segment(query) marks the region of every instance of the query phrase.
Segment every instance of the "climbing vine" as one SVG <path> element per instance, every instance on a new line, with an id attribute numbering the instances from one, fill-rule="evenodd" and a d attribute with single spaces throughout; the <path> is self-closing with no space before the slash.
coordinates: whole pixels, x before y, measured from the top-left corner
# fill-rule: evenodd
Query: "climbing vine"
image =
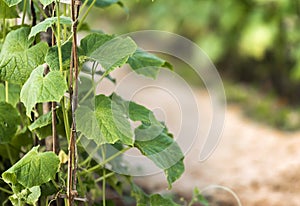
<path id="1" fill-rule="evenodd" d="M 128 63 L 134 72 L 152 78 L 157 76 L 161 67 L 172 68 L 168 62 L 139 48 L 130 37 L 119 37 L 99 32 L 91 32 L 79 41 L 77 35 L 92 7 L 107 7 L 113 4 L 123 5 L 118 0 L 100 0 L 86 1 L 74 0 L 61 2 L 53 0 L 0 0 L 1 33 L 0 38 L 0 165 L 1 172 L 0 199 L 4 205 L 9 202 L 14 205 L 87 205 L 96 204 L 109 205 L 113 204 L 106 191 L 108 186 L 121 197 L 125 195 L 123 185 L 128 185 L 137 205 L 179 205 L 172 200 L 159 194 L 148 195 L 134 183 L 132 177 L 116 173 L 110 166 L 122 168 L 120 158 L 128 150 L 136 148 L 164 171 L 170 188 L 184 171 L 184 155 L 163 122 L 158 121 L 152 111 L 143 106 L 122 97 L 115 93 L 108 96 L 96 93 L 96 87 L 104 78 L 114 81 L 109 73 Z M 93 146 L 91 151 L 86 151 L 81 139 L 88 140 Z M 200 193 L 195 190 L 194 198 L 190 205 L 197 201 L 204 202 Z M 102 161 L 97 162 L 92 157 L 98 151 Z M 132 122 L 137 123 L 136 129 L 131 126 Z"/>

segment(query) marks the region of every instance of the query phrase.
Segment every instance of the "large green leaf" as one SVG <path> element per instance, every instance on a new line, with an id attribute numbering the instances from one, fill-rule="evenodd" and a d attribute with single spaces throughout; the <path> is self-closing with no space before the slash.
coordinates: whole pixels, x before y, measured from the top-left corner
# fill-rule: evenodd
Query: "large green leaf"
<path id="1" fill-rule="evenodd" d="M 10 7 L 14 6 L 20 3 L 22 0 L 4 0 L 5 3 Z"/>
<path id="2" fill-rule="evenodd" d="M 95 112 L 97 120 L 100 124 L 99 126 L 103 136 L 105 136 L 107 140 L 111 140 L 112 142 L 113 143 L 119 140 L 124 143 L 128 145 L 133 145 L 133 133 L 129 122 L 121 108 L 113 106 L 113 103 L 109 97 L 103 95 L 99 95 L 95 97 Z"/>
<path id="3" fill-rule="evenodd" d="M 159 168 L 163 169 L 167 177 L 169 188 L 171 188 L 173 182 L 177 180 L 181 176 L 184 171 L 184 167 L 183 160 L 184 156 L 180 148 L 177 143 L 173 140 L 172 136 L 165 130 L 161 132 L 158 136 L 152 134 L 148 132 L 142 132 L 150 126 L 142 125 L 135 130 L 135 141 L 134 145 L 141 151 L 141 153 L 153 161 Z"/>
<path id="4" fill-rule="evenodd" d="M 12 104 L 14 107 L 19 101 L 20 97 L 20 93 L 21 89 L 20 85 L 14 84 L 9 84 L 8 87 L 8 103 Z M 0 101 L 4 102 L 5 100 L 6 102 L 5 91 L 5 86 L 2 84 L 0 84 Z"/>
<path id="5" fill-rule="evenodd" d="M 16 6 L 9 7 L 5 2 L 6 1 L 0 0 L 0 16 L 1 20 L 3 18 L 9 19 L 14 18 L 18 18 L 19 16 L 16 9 Z"/>
<path id="6" fill-rule="evenodd" d="M 135 129 L 135 141 L 134 145 L 146 156 L 150 159 L 159 167 L 164 170 L 169 184 L 169 188 L 171 188 L 171 184 L 177 180 L 181 176 L 184 171 L 183 157 L 184 157 L 179 146 L 168 132 L 165 126 L 156 119 L 152 111 L 141 105 L 129 101 L 123 100 L 119 95 L 113 94 L 111 98 L 113 103 L 113 111 L 114 111 L 118 108 L 129 118 L 133 121 L 140 121 L 141 125 Z"/>
<path id="7" fill-rule="evenodd" d="M 114 36 L 101 33 L 93 33 L 86 36 L 86 37 L 81 40 L 80 44 L 80 48 L 83 50 L 83 54 L 86 56 L 90 56 L 93 52 L 99 48 L 105 43 L 113 39 L 114 37 Z"/>
<path id="8" fill-rule="evenodd" d="M 76 112 L 77 130 L 81 132 L 85 135 L 90 139 L 94 140 L 98 144 L 110 143 L 111 144 L 116 142 L 120 140 L 123 143 L 129 145 L 133 145 L 133 133 L 129 121 L 124 113 L 120 107 L 113 106 L 113 103 L 109 97 L 103 95 L 99 95 L 95 97 L 95 111 L 90 110 L 88 107 L 79 107 Z"/>
<path id="9" fill-rule="evenodd" d="M 58 72 L 60 68 L 59 65 L 58 48 L 59 47 L 55 46 L 49 49 L 47 54 L 45 58 L 46 63 L 49 65 L 51 71 L 57 70 Z M 63 44 L 61 48 L 62 52 L 62 58 L 63 68 L 64 70 L 69 69 L 70 65 L 70 60 L 72 48 L 72 42 L 65 42 L 67 43 Z"/>
<path id="10" fill-rule="evenodd" d="M 43 66 L 38 66 L 32 73 L 22 88 L 20 97 L 26 108 L 26 114 L 29 118 L 32 109 L 36 103 L 47 102 L 54 101 L 59 102 L 63 96 L 67 89 L 67 84 L 62 74 L 58 71 L 52 71 L 48 73 L 45 77 L 43 76 L 44 70 Z"/>
<path id="11" fill-rule="evenodd" d="M 91 53 L 90 57 L 100 63 L 103 68 L 107 70 L 111 70 L 117 67 L 121 66 L 126 63 L 127 59 L 134 53 L 136 49 L 136 45 L 133 40 L 128 37 L 126 38 L 115 38 L 107 42 L 93 52 Z"/>
<path id="12" fill-rule="evenodd" d="M 38 146 L 33 148 L 20 160 L 16 163 L 9 169 L 2 174 L 2 178 L 6 183 L 10 183 L 14 185 L 19 184 L 27 188 L 30 188 L 34 186 L 39 186 L 55 178 L 55 174 L 57 173 L 59 166 L 60 162 L 58 157 L 55 153 L 51 152 L 47 152 L 39 153 L 38 150 Z"/>
<path id="13" fill-rule="evenodd" d="M 111 36 L 103 34 L 91 34 L 84 38 L 81 42 L 81 49 L 83 50 L 83 54 L 90 59 L 98 62 L 106 71 L 106 75 L 112 70 L 125 64 L 128 59 L 136 50 L 136 45 L 132 39 L 128 37 L 124 38 L 116 37 L 115 38 Z"/>
<path id="14" fill-rule="evenodd" d="M 114 104 L 112 105 L 115 107 L 120 107 L 126 114 L 129 119 L 136 122 L 140 122 L 147 125 L 147 127 L 138 127 L 135 131 L 135 133 L 139 133 L 139 136 L 143 136 L 152 139 L 156 137 L 161 133 L 162 133 L 165 127 L 164 125 L 157 120 L 153 112 L 145 107 L 134 102 L 124 100 L 119 96 L 114 93 L 111 98 Z"/>
<path id="15" fill-rule="evenodd" d="M 179 204 L 175 203 L 172 199 L 164 197 L 159 194 L 154 194 L 150 196 L 150 206 L 180 206 Z"/>
<path id="16" fill-rule="evenodd" d="M 58 17 L 52 17 L 48 18 L 43 21 L 32 27 L 28 38 L 30 38 L 43 31 L 46 32 L 48 28 L 55 24 L 57 21 Z M 60 16 L 60 24 L 71 25 L 72 23 L 72 19 L 70 17 Z"/>
<path id="17" fill-rule="evenodd" d="M 102 135 L 99 124 L 95 115 L 95 113 L 93 110 L 86 106 L 81 106 L 76 110 L 75 114 L 76 120 L 77 131 L 79 131 L 87 137 L 88 139 L 93 140 L 99 145 L 103 144 L 110 141 L 114 142 L 115 140 L 106 139 L 106 137 Z"/>
<path id="18" fill-rule="evenodd" d="M 172 67 L 169 63 L 162 59 L 152 54 L 147 52 L 140 49 L 137 49 L 135 53 L 130 57 L 129 56 L 128 62 L 132 69 L 138 74 L 139 74 L 152 78 L 156 78 L 158 74 L 161 67 L 166 67 L 170 69 L 172 69 Z"/>
<path id="19" fill-rule="evenodd" d="M 33 39 L 28 39 L 28 35 L 31 28 L 25 27 L 20 28 L 20 29 L 10 32 L 7 36 L 3 45 L 0 55 L 0 79 L 15 83 L 23 84 L 27 79 L 34 68 L 43 63 L 46 52 L 47 54 L 48 47 L 47 43 L 43 42 L 39 43 L 36 45 L 31 47 L 32 42 L 33 44 Z"/>
<path id="20" fill-rule="evenodd" d="M 17 111 L 13 106 L 9 104 L 4 102 L 0 102 L 0 144 L 10 142 L 12 138 L 15 134 L 17 130 L 19 122 L 20 122 L 20 118 Z"/>

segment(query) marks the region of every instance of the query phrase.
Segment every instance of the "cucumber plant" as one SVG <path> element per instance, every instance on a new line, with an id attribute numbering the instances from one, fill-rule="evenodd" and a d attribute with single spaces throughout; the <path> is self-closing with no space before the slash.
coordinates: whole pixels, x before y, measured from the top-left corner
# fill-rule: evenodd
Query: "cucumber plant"
<path id="1" fill-rule="evenodd" d="M 169 187 L 184 173 L 184 155 L 164 124 L 156 119 L 152 111 L 143 106 L 122 97 L 114 93 L 108 96 L 96 93 L 96 85 L 106 78 L 112 80 L 110 73 L 128 63 L 134 72 L 154 79 L 161 67 L 171 68 L 170 64 L 161 58 L 140 49 L 130 37 L 120 37 L 100 32 L 91 32 L 79 42 L 77 33 L 80 28 L 86 27 L 84 22 L 92 7 L 107 7 L 113 4 L 123 4 L 116 0 L 99 0 L 87 1 L 73 0 L 60 2 L 53 0 L 0 0 L 0 16 L 1 20 L 0 49 L 0 168 L 2 172 L 0 186 L 0 200 L 3 204 L 22 205 L 114 205 L 108 194 L 108 189 L 123 198 L 126 186 L 130 188 L 130 194 L 135 200 L 137 205 L 179 205 L 172 200 L 159 194 L 147 194 L 133 182 L 133 177 L 116 173 L 108 165 L 132 148 L 136 148 L 159 167 L 164 170 Z M 82 144 L 81 139 L 89 140 L 93 145 L 93 150 L 100 151 L 101 161 L 96 162 Z M 192 203 L 198 200 L 203 202 L 201 195 L 196 192 Z M 132 121 L 139 125 L 135 129 L 131 125 Z M 114 161 L 115 166 L 121 165 L 121 161 Z"/>

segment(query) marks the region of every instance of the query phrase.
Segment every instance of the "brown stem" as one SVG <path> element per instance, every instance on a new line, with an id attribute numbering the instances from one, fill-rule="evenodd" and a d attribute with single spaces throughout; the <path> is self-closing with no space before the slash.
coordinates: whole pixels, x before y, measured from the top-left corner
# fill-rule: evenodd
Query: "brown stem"
<path id="1" fill-rule="evenodd" d="M 77 31 L 78 17 L 81 1 L 79 0 L 71 0 L 71 7 L 72 19 L 73 23 L 72 30 L 73 35 L 72 40 L 72 51 L 70 67 L 70 83 L 69 87 L 70 97 L 72 116 L 72 128 L 70 136 L 69 150 L 68 173 L 68 189 L 67 187 L 68 205 L 70 206 L 74 206 L 74 199 L 77 195 L 76 187 L 77 181 L 76 175 L 77 167 L 77 154 L 76 135 L 77 137 L 76 129 L 75 112 L 77 108 L 78 104 L 78 80 L 79 68 L 77 46 Z M 74 76 L 74 91 L 73 88 L 73 74 Z"/>

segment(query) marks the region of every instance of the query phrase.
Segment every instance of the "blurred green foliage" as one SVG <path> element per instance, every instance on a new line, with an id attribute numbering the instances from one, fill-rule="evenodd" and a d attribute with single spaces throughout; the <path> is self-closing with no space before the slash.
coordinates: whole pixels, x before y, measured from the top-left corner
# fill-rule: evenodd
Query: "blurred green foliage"
<path id="1" fill-rule="evenodd" d="M 230 81 L 225 80 L 224 82 L 226 93 L 228 103 L 237 103 L 243 107 L 243 113 L 260 123 L 266 124 L 270 126 L 275 127 L 281 130 L 290 131 L 298 130 L 300 127 L 300 108 L 292 107 L 288 105 L 275 95 L 271 93 L 265 94 L 257 88 L 246 85 L 241 83 L 237 84 Z"/>
<path id="2" fill-rule="evenodd" d="M 235 80 L 254 84 L 265 91 L 272 91 L 284 98 L 290 103 L 300 102 L 300 24 L 299 20 L 300 10 L 300 0 L 294 0 L 187 0 L 183 1 L 165 0 L 157 0 L 153 1 L 147 0 L 134 1 L 130 0 L 121 0 L 126 8 L 116 8 L 117 6 L 112 7 L 103 13 L 104 19 L 108 19 L 113 22 L 110 28 L 118 28 L 112 32 L 121 33 L 146 29 L 155 29 L 173 32 L 189 38 L 198 44 L 208 55 L 213 61 L 223 76 L 226 76 Z"/>

